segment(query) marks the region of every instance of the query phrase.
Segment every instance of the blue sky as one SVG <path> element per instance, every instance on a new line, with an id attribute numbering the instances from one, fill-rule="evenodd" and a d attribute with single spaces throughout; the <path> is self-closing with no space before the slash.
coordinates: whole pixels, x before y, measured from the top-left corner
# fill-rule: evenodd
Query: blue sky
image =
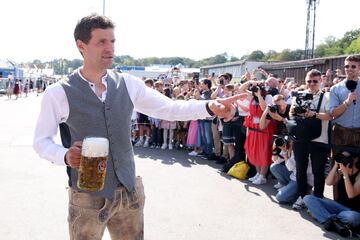
<path id="1" fill-rule="evenodd" d="M 178 56 L 187 57 L 197 60 L 224 52 L 239 57 L 258 49 L 264 51 L 273 50 L 280 51 L 286 48 L 295 49 L 303 49 L 305 44 L 306 9 L 306 0 L 253 0 L 249 1 L 233 0 L 210 1 L 170 0 L 106 0 L 105 14 L 111 18 L 116 24 L 116 55 L 123 55 L 127 54 L 137 58 Z M 2 11 L 0 17 L 2 31 L 0 45 L 0 59 L 8 58 L 18 62 L 39 59 L 43 61 L 51 60 L 55 58 L 82 58 L 75 46 L 73 38 L 73 29 L 80 18 L 93 12 L 102 13 L 103 9 L 103 0 L 33 0 L 29 1 L 15 0 L 6 0 L 1 3 Z M 330 35 L 340 38 L 345 32 L 359 28 L 360 6 L 360 0 L 321 0 L 317 8 L 316 36 L 315 44 L 319 43 Z"/>

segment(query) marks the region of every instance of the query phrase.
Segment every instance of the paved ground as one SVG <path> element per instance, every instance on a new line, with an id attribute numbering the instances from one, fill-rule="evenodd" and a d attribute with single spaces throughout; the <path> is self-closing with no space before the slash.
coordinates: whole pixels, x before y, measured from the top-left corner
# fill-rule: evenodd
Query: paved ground
<path id="1" fill-rule="evenodd" d="M 221 174 L 218 165 L 199 158 L 189 158 L 185 152 L 177 151 L 167 151 L 138 148 L 134 150 L 136 154 L 137 173 L 143 177 L 147 197 L 145 211 L 145 240 L 214 240 L 225 239 L 229 240 L 250 239 L 295 239 L 340 239 L 337 235 L 324 232 L 308 215 L 305 211 L 299 212 L 293 211 L 287 206 L 279 206 L 274 200 L 275 192 L 271 185 L 256 187 L 245 181 L 239 181 Z M 4 97 L 0 97 L 0 190 L 1 194 L 0 201 L 1 210 L 0 227 L 0 239 L 13 240 L 61 240 L 68 239 L 67 230 L 67 198 L 66 185 L 67 181 L 65 168 L 55 166 L 45 160 L 39 159 L 31 147 L 34 127 L 39 109 L 41 97 L 32 96 L 15 100 L 8 100 Z M 326 188 L 326 195 L 330 196 L 331 189 Z M 107 232 L 103 239 L 110 239 Z"/>

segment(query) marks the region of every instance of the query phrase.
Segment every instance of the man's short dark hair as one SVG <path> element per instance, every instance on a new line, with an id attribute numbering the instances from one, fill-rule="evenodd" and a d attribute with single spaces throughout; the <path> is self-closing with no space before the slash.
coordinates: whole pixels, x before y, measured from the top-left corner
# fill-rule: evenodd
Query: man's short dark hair
<path id="1" fill-rule="evenodd" d="M 358 55 L 351 55 L 347 57 L 346 57 L 345 61 L 348 61 L 360 63 L 360 56 Z"/>
<path id="2" fill-rule="evenodd" d="M 321 72 L 319 70 L 315 69 L 312 69 L 307 73 L 306 78 L 307 79 L 315 77 L 321 77 Z"/>
<path id="3" fill-rule="evenodd" d="M 92 30 L 96 29 L 100 29 L 115 28 L 115 24 L 108 18 L 94 13 L 90 15 L 83 17 L 77 24 L 74 31 L 74 35 L 75 41 L 80 40 L 86 44 L 90 41 L 91 37 L 91 34 Z"/>

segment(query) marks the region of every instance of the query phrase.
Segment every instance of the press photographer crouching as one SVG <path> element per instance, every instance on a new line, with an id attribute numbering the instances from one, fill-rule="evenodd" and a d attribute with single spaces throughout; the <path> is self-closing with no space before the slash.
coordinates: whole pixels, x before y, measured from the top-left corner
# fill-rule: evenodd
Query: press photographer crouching
<path id="1" fill-rule="evenodd" d="M 294 158 L 294 154 L 292 150 L 292 142 L 288 141 L 287 137 L 276 136 L 274 140 L 273 153 L 272 160 L 275 162 L 271 165 L 270 170 L 282 186 L 279 186 L 278 192 L 276 196 L 277 201 L 281 204 L 294 203 L 298 196 L 297 186 L 296 179 L 296 164 Z M 308 190 L 311 191 L 313 184 L 313 176 L 310 163 L 307 169 L 307 174 Z M 286 165 L 279 163 L 277 162 L 282 162 Z"/>
<path id="2" fill-rule="evenodd" d="M 268 105 L 261 117 L 260 122 L 259 128 L 262 130 L 268 127 L 269 123 L 275 126 L 275 133 L 273 143 L 273 153 L 272 160 L 273 162 L 270 167 L 270 170 L 273 174 L 278 180 L 278 183 L 273 187 L 278 189 L 288 184 L 289 180 L 290 173 L 287 169 L 285 165 L 285 160 L 281 148 L 283 145 L 287 145 L 288 141 L 287 136 L 287 131 L 285 123 L 289 118 L 290 105 L 285 102 L 283 95 L 278 94 L 273 97 L 272 101 L 272 105 Z"/>
<path id="3" fill-rule="evenodd" d="M 359 170 L 360 168 L 359 153 L 353 153 L 344 151 L 334 156 L 335 163 L 326 179 L 326 184 L 337 188 L 338 194 L 339 192 L 337 200 L 322 199 L 309 195 L 304 197 L 304 202 L 311 213 L 320 223 L 324 224 L 324 228 L 328 231 L 335 231 L 344 237 L 351 236 L 354 229 L 360 227 L 360 177 Z"/>
<path id="4" fill-rule="evenodd" d="M 304 207 L 303 198 L 307 193 L 307 169 L 310 158 L 311 161 L 312 171 L 314 175 L 314 195 L 319 198 L 323 198 L 324 187 L 325 183 L 325 164 L 327 160 L 327 156 L 329 151 L 328 138 L 328 128 L 329 122 L 332 118 L 329 114 L 329 94 L 321 92 L 320 87 L 321 72 L 314 69 L 308 72 L 305 79 L 307 88 L 305 91 L 299 93 L 293 98 L 293 102 L 290 111 L 290 120 L 286 123 L 289 135 L 294 141 L 293 148 L 296 165 L 296 177 L 299 197 L 293 206 L 294 210 Z"/>

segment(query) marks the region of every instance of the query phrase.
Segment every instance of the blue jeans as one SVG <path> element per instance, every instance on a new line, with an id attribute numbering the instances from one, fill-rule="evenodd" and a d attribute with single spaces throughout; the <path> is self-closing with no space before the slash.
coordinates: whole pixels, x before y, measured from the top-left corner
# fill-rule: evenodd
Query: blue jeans
<path id="1" fill-rule="evenodd" d="M 297 185 L 296 181 L 290 180 L 290 182 L 285 186 L 280 189 L 276 195 L 276 198 L 278 202 L 282 204 L 287 203 L 294 203 L 298 196 L 298 192 Z"/>
<path id="2" fill-rule="evenodd" d="M 201 141 L 201 145 L 205 154 L 209 156 L 212 152 L 213 154 L 213 141 L 212 130 L 211 126 L 212 122 L 211 120 L 199 120 L 200 129 Z"/>
<path id="3" fill-rule="evenodd" d="M 287 185 L 290 181 L 290 177 L 291 173 L 284 164 L 280 164 L 275 163 L 271 164 L 270 169 L 271 173 L 275 176 L 279 183 L 283 185 L 283 186 Z"/>
<path id="4" fill-rule="evenodd" d="M 325 199 L 321 199 L 311 195 L 308 195 L 303 198 L 305 204 L 311 213 L 320 223 L 324 223 L 327 219 L 331 218 L 335 218 L 339 220 L 345 224 L 349 224 L 353 227 L 358 227 L 360 224 L 360 213 L 342 205 L 333 200 Z"/>

